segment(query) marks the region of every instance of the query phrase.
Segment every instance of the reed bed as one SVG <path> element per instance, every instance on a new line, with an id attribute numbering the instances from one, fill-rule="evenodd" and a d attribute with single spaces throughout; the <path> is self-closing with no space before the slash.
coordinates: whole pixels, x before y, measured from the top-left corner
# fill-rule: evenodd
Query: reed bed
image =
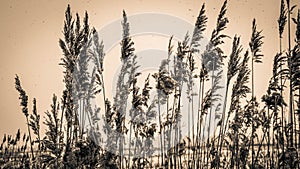
<path id="1" fill-rule="evenodd" d="M 130 33 L 130 24 L 125 11 L 123 11 L 121 50 L 121 69 L 117 78 L 116 93 L 112 98 L 108 98 L 104 78 L 104 61 L 105 57 L 104 46 L 95 28 L 90 26 L 88 12 L 81 21 L 79 14 L 72 15 L 70 6 L 66 8 L 63 30 L 63 37 L 58 41 L 63 54 L 60 65 L 64 68 L 64 88 L 61 99 L 53 94 L 50 110 L 43 113 L 37 110 L 38 101 L 34 97 L 32 109 L 28 107 L 29 98 L 22 86 L 20 78 L 16 75 L 15 80 L 15 87 L 19 95 L 21 110 L 25 117 L 27 129 L 23 135 L 19 129 L 15 135 L 4 135 L 0 147 L 0 168 L 118 168 L 122 169 L 137 168 L 186 168 L 190 169 L 215 168 L 299 168 L 300 131 L 300 9 L 290 4 L 289 0 L 281 0 L 278 21 L 278 42 L 280 47 L 274 57 L 272 73 L 266 92 L 261 99 L 256 96 L 254 83 L 256 79 L 255 64 L 263 64 L 263 55 L 264 33 L 254 17 L 252 24 L 248 23 L 251 37 L 231 36 L 223 33 L 230 21 L 227 15 L 227 0 L 225 0 L 220 9 L 215 25 L 204 51 L 200 49 L 208 21 L 204 3 L 200 9 L 192 34 L 187 33 L 183 40 L 176 42 L 171 34 L 167 51 L 168 55 L 162 60 L 157 72 L 147 75 L 143 80 L 133 42 Z M 223 48 L 227 41 L 231 41 L 231 53 L 224 53 Z M 188 132 L 183 134 L 183 116 L 188 119 Z M 249 38 L 249 46 L 241 46 L 241 38 Z M 283 37 L 288 37 L 288 45 L 283 45 Z M 291 13 L 297 11 L 297 18 L 291 18 Z M 45 133 L 41 132 L 41 124 L 46 126 Z M 291 32 L 291 27 L 295 27 L 296 32 Z M 220 94 L 220 90 L 225 90 L 225 94 Z M 201 57 L 199 62 L 194 57 Z M 141 87 L 139 82 L 144 82 Z M 288 97 L 283 95 L 288 92 Z M 285 50 L 282 46 L 288 46 Z M 96 100 L 97 104 L 92 103 Z"/>

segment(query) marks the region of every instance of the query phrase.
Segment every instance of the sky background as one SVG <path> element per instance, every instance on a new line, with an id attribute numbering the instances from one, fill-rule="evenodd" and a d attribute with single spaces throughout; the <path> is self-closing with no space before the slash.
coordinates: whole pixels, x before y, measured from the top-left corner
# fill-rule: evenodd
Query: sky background
<path id="1" fill-rule="evenodd" d="M 72 1 L 50 0 L 2 0 L 0 7 L 0 46 L 1 50 L 0 57 L 0 138 L 4 133 L 13 134 L 20 127 L 22 131 L 26 130 L 25 118 L 21 112 L 21 108 L 19 105 L 18 94 L 15 90 L 14 85 L 14 80 L 15 74 L 19 75 L 23 87 L 29 96 L 30 106 L 31 111 L 33 97 L 37 98 L 38 110 L 43 119 L 43 112 L 49 110 L 53 94 L 57 94 L 60 98 L 63 88 L 62 78 L 63 80 L 62 67 L 58 65 L 62 56 L 58 43 L 58 39 L 63 37 L 62 32 L 65 8 L 70 4 L 73 15 L 77 12 L 82 16 L 87 10 L 90 20 L 90 25 L 99 30 L 114 21 L 121 19 L 122 15 L 122 11 L 124 8 L 129 16 L 147 12 L 168 14 L 182 19 L 192 24 L 194 23 L 203 2 L 206 2 L 206 11 L 208 18 L 208 25 L 205 34 L 208 38 L 216 24 L 216 17 L 219 11 L 223 1 L 219 0 L 211 0 L 207 1 L 199 0 L 129 0 L 123 1 L 119 0 Z M 229 19 L 229 25 L 225 32 L 228 35 L 232 37 L 236 34 L 241 36 L 241 40 L 244 49 L 248 49 L 248 44 L 250 38 L 252 19 L 257 18 L 258 29 L 263 29 L 264 40 L 263 51 L 264 55 L 263 64 L 255 65 L 255 73 L 256 77 L 255 82 L 257 96 L 260 97 L 266 91 L 268 82 L 271 76 L 272 64 L 272 60 L 274 56 L 278 51 L 279 47 L 278 40 L 277 19 L 279 15 L 280 4 L 280 0 L 229 0 L 227 15 Z M 157 47 L 166 50 L 168 38 L 146 36 L 133 38 L 135 42 L 137 51 L 141 51 L 146 47 Z M 104 60 L 107 68 L 105 76 L 109 81 L 119 64 L 120 49 L 117 44 L 105 57 L 111 60 Z M 231 41 L 229 38 L 223 48 L 228 56 L 231 46 Z M 291 3 L 300 6 L 300 1 L 296 0 L 291 0 Z M 283 47 L 286 48 L 287 40 L 285 37 Z M 292 31 L 295 27 L 292 23 Z M 296 10 L 293 15 L 295 18 Z"/>

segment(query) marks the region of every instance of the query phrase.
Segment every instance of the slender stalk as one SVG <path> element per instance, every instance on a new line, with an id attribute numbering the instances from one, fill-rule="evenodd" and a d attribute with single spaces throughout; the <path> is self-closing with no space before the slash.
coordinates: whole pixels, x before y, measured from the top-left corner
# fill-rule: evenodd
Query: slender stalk
<path id="1" fill-rule="evenodd" d="M 66 104 L 66 91 L 63 92 L 63 97 L 62 102 L 63 102 L 61 110 L 61 115 L 60 122 L 59 133 L 60 133 L 59 141 L 61 138 L 60 137 L 63 137 L 62 133 L 61 135 L 62 131 L 62 130 L 64 119 L 63 120 Z M 61 145 L 58 145 L 58 147 L 59 149 Z"/>
<path id="2" fill-rule="evenodd" d="M 252 110 L 251 114 L 253 119 L 254 115 L 254 89 L 255 91 L 254 86 L 254 56 L 252 56 L 251 64 L 252 78 L 251 77 L 252 83 L 252 91 L 251 89 L 252 93 L 251 100 L 252 104 L 253 108 L 252 106 Z M 252 159 L 251 164 L 252 168 L 254 168 L 254 137 L 253 139 L 254 133 L 254 123 L 252 120 L 251 127 L 251 155 Z"/>
<path id="3" fill-rule="evenodd" d="M 29 121 L 28 116 L 26 116 L 27 126 L 29 137 L 31 151 L 32 157 L 32 159 L 36 158 L 34 156 L 33 145 L 32 147 L 33 143 L 32 141 L 31 134 L 29 125 Z"/>
<path id="4" fill-rule="evenodd" d="M 281 131 L 284 138 L 284 131 L 285 133 L 284 126 L 284 112 L 283 105 L 281 105 L 281 129 L 282 129 Z M 283 82 L 282 78 L 283 80 L 282 74 L 280 74 L 280 84 L 281 86 L 280 95 L 283 96 Z M 283 141 L 282 144 L 283 144 L 282 149 L 282 153 L 284 156 L 285 152 L 285 141 Z M 280 35 L 280 53 L 282 53 L 282 38 Z M 282 63 L 280 63 L 280 70 L 281 72 L 283 68 L 282 67 Z M 285 163 L 285 159 L 283 159 L 283 163 Z M 273 137 L 274 139 L 274 136 Z M 284 169 L 284 166 L 283 167 Z"/>
<path id="5" fill-rule="evenodd" d="M 205 117 L 204 122 L 204 126 L 202 127 L 203 129 L 201 130 L 200 128 L 200 134 L 199 132 L 200 140 L 199 138 L 200 144 L 199 143 L 200 153 L 200 160 L 199 160 L 201 163 L 201 169 L 202 167 L 202 157 L 203 153 L 202 152 L 205 147 L 203 146 L 204 140 L 204 136 L 202 133 L 202 138 L 201 136 L 201 132 L 202 130 L 204 134 L 205 129 L 206 119 Z M 204 83 L 204 79 L 202 79 L 202 86 L 201 101 L 202 99 L 201 107 L 201 120 L 200 127 L 201 129 L 203 119 L 202 116 L 204 116 L 203 113 L 204 113 L 203 110 L 204 90 L 205 88 Z"/>
<path id="6" fill-rule="evenodd" d="M 207 149 L 206 162 L 206 166 L 208 166 L 209 156 L 209 152 L 208 154 L 209 149 L 210 139 L 211 126 L 211 122 L 212 110 L 213 105 L 212 103 L 210 107 L 209 118 L 208 128 L 207 133 L 208 131 L 207 136 L 208 136 L 206 146 L 207 144 Z M 214 90 L 214 86 L 213 88 L 215 82 L 214 80 L 215 76 L 214 78 L 215 74 L 214 76 L 215 66 L 215 58 L 213 58 L 213 63 L 212 76 L 211 81 L 212 93 L 216 92 L 212 90 Z"/>
<path id="7" fill-rule="evenodd" d="M 205 143 L 206 145 L 205 138 L 205 131 L 207 124 L 206 126 L 207 122 L 207 116 L 209 115 L 205 114 L 204 122 L 203 127 L 202 135 L 201 140 L 201 149 L 202 147 L 201 156 L 201 167 L 202 169 L 205 163 L 206 152 L 206 148 Z"/>
<path id="8" fill-rule="evenodd" d="M 132 120 L 130 124 L 129 135 L 129 141 L 128 156 L 128 163 L 127 168 L 130 168 L 131 156 L 131 144 L 132 130 Z"/>
<path id="9" fill-rule="evenodd" d="M 160 126 L 159 124 L 160 128 L 159 130 L 160 138 L 160 143 L 161 159 L 161 166 L 163 166 L 164 162 L 164 156 L 163 147 L 163 143 L 162 138 L 163 140 L 162 135 L 162 124 L 161 115 L 160 100 L 160 95 L 158 92 L 158 110 L 159 122 Z"/>
<path id="10" fill-rule="evenodd" d="M 300 110 L 300 89 L 299 87 L 298 94 L 298 111 L 300 111 L 299 108 Z M 298 114 L 298 130 L 300 130 L 300 114 Z M 298 138 L 299 142 L 297 143 L 299 143 L 298 147 L 300 147 L 300 133 L 298 133 Z"/>
<path id="11" fill-rule="evenodd" d="M 188 98 L 189 99 L 188 108 L 188 146 L 187 151 L 188 155 L 187 153 L 188 158 L 187 156 L 188 161 L 187 164 L 188 168 L 190 168 L 190 163 L 189 162 L 190 156 L 191 142 L 190 140 L 191 138 L 190 123 L 190 113 L 191 111 L 190 108 L 191 110 L 190 106 L 191 102 L 190 104 L 190 99 Z"/>
<path id="12" fill-rule="evenodd" d="M 196 150 L 197 156 L 197 165 L 196 165 L 199 169 L 200 165 L 200 161 L 202 158 L 202 149 L 201 145 L 203 140 L 202 141 L 201 134 L 202 130 L 203 114 L 202 110 L 203 106 L 202 105 L 203 101 L 204 89 L 204 82 L 206 74 L 205 69 L 203 64 L 202 67 L 200 71 L 199 78 L 199 83 L 198 100 L 198 107 L 197 111 L 198 115 L 197 120 L 197 131 L 196 142 L 197 146 Z"/>
<path id="13" fill-rule="evenodd" d="M 291 127 L 289 133 L 290 131 L 289 146 L 289 147 L 293 147 L 293 133 L 294 135 L 293 126 L 293 93 L 292 86 L 292 82 L 290 79 L 289 88 L 289 122 Z M 288 15 L 287 19 L 288 25 L 288 58 L 290 66 L 291 66 L 291 38 L 290 21 L 290 15 L 291 11 L 290 10 L 290 0 L 287 0 L 287 5 Z M 291 78 L 292 72 L 291 67 L 289 70 L 290 76 Z"/>
<path id="14" fill-rule="evenodd" d="M 199 158 L 199 152 L 200 154 L 199 150 L 201 149 L 200 146 L 200 139 L 199 132 L 201 131 L 200 126 L 202 120 L 200 118 L 201 111 L 200 107 L 201 103 L 201 94 L 202 84 L 201 86 L 202 82 L 201 77 L 199 77 L 199 84 L 198 99 L 197 117 L 197 123 L 196 138 L 196 144 L 195 148 L 196 152 L 195 150 L 196 156 L 196 166 L 197 168 L 199 166 L 198 162 L 199 160 L 198 156 Z"/>
<path id="15" fill-rule="evenodd" d="M 271 117 L 270 114 L 270 109 L 268 105 L 267 110 L 267 119 L 269 120 L 268 125 L 269 127 L 267 129 L 267 157 L 268 161 L 267 164 L 267 168 L 269 168 L 270 154 L 270 146 L 271 142 L 270 137 L 270 123 L 274 124 L 275 123 L 271 121 L 271 119 L 275 119 Z M 272 130 L 274 126 L 272 124 Z M 275 108 L 276 110 L 277 111 L 277 108 Z M 277 116 L 277 112 L 276 115 L 275 117 Z M 273 142 L 272 144 L 274 144 Z"/>
<path id="16" fill-rule="evenodd" d="M 193 149 L 192 147 L 193 152 L 192 161 L 192 168 L 196 167 L 195 166 L 195 131 L 194 116 L 194 103 L 193 94 L 192 96 L 192 101 L 191 99 L 192 109 L 192 127 L 193 125 L 192 131 L 193 129 L 192 136 L 192 143 Z M 192 92 L 193 93 L 193 89 Z"/>
<path id="17" fill-rule="evenodd" d="M 224 138 L 223 134 L 225 133 L 227 124 L 228 123 L 229 115 L 228 113 L 228 118 L 227 116 L 226 121 L 224 124 L 225 118 L 226 106 L 227 102 L 227 98 L 229 86 L 229 82 L 228 80 L 225 88 L 225 92 L 224 101 L 222 115 L 221 119 L 220 132 L 218 137 L 217 152 L 221 152 L 218 154 L 220 157 L 222 150 L 222 143 Z M 222 126 L 225 125 L 224 127 Z"/>

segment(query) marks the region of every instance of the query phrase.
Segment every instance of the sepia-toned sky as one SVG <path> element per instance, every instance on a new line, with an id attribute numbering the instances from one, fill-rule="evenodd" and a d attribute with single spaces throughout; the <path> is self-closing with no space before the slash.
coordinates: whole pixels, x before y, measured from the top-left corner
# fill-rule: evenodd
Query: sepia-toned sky
<path id="1" fill-rule="evenodd" d="M 62 32 L 64 17 L 64 13 L 68 3 L 70 5 L 74 15 L 77 11 L 82 17 L 86 10 L 90 18 L 90 24 L 98 30 L 111 22 L 121 19 L 124 8 L 129 16 L 144 13 L 161 13 L 166 14 L 180 18 L 192 24 L 194 23 L 203 2 L 206 2 L 206 9 L 208 17 L 208 26 L 205 34 L 208 38 L 212 30 L 215 26 L 217 15 L 223 2 L 222 0 L 119 0 L 93 0 L 83 1 L 75 0 L 71 1 L 53 0 L 2 0 L 0 6 L 0 80 L 0 138 L 4 133 L 13 134 L 20 127 L 22 131 L 26 130 L 25 118 L 22 113 L 19 105 L 18 94 L 14 88 L 14 80 L 15 74 L 19 75 L 23 87 L 29 96 L 31 109 L 33 97 L 37 98 L 38 110 L 42 117 L 44 112 L 50 108 L 51 98 L 54 93 L 60 97 L 63 89 L 62 78 L 63 80 L 62 68 L 59 64 L 62 53 L 58 45 L 58 39 L 62 37 Z M 266 90 L 267 84 L 270 78 L 273 57 L 278 51 L 278 40 L 277 19 L 279 15 L 279 0 L 229 0 L 227 15 L 229 19 L 229 25 L 225 32 L 232 37 L 236 34 L 241 36 L 241 41 L 244 49 L 248 49 L 248 43 L 250 38 L 252 19 L 257 18 L 258 29 L 263 29 L 264 40 L 263 51 L 264 55 L 263 64 L 255 65 L 256 81 L 255 79 L 256 91 L 259 98 Z M 141 50 L 145 47 L 159 45 L 166 49 L 169 39 L 165 38 L 146 36 L 142 37 L 132 38 L 135 42 L 137 51 Z M 110 60 L 119 60 L 119 48 L 115 47 L 107 56 L 113 58 Z M 231 45 L 231 41 L 229 38 L 223 48 L 228 56 Z M 110 69 L 104 74 L 109 80 L 113 75 Z M 300 6 L 300 0 L 291 0 L 291 3 Z M 110 62 L 110 67 L 114 64 L 120 64 L 117 62 Z M 284 48 L 288 39 L 284 38 Z M 292 23 L 292 31 L 295 27 Z M 296 10 L 293 15 L 295 18 Z"/>

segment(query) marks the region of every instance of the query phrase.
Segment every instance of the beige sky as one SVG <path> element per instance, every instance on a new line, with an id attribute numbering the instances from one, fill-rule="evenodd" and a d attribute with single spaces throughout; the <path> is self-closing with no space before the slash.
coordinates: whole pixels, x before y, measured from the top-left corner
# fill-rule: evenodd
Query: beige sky
<path id="1" fill-rule="evenodd" d="M 146 12 L 163 13 L 181 18 L 193 24 L 197 16 L 203 2 L 206 2 L 206 8 L 209 19 L 206 33 L 207 37 L 211 32 L 215 25 L 216 17 L 223 1 L 219 0 L 211 0 L 207 1 L 199 0 L 125 0 L 127 1 L 119 0 L 72 1 L 50 0 L 2 0 L 0 7 L 0 20 L 1 24 L 0 31 L 0 46 L 1 50 L 0 59 L 0 81 L 1 85 L 0 90 L 0 137 L 5 133 L 13 134 L 19 128 L 25 131 L 25 119 L 21 112 L 19 104 L 18 95 L 14 88 L 14 78 L 15 74 L 19 75 L 23 86 L 29 96 L 31 103 L 34 96 L 37 98 L 38 108 L 39 114 L 43 114 L 50 106 L 53 93 L 60 96 L 63 90 L 62 77 L 62 69 L 59 65 L 62 53 L 58 45 L 58 39 L 62 37 L 62 32 L 64 16 L 64 11 L 69 3 L 74 15 L 77 11 L 82 17 L 86 9 L 89 13 L 91 25 L 98 29 L 120 18 L 124 8 L 129 16 Z M 260 95 L 265 91 L 269 80 L 272 67 L 272 59 L 278 50 L 277 20 L 279 11 L 279 0 L 229 0 L 228 5 L 228 11 L 227 15 L 230 21 L 226 33 L 232 37 L 236 34 L 241 35 L 241 40 L 246 50 L 250 36 L 252 18 L 257 18 L 258 29 L 264 29 L 263 34 L 265 37 L 263 49 L 265 56 L 263 60 L 264 64 L 256 65 L 256 92 Z M 150 41 L 147 43 L 136 37 L 137 50 L 142 50 L 144 46 L 155 45 L 157 39 L 149 37 L 145 39 Z M 107 55 L 117 60 L 119 59 L 117 47 Z M 227 53 L 232 43 L 228 40 L 224 48 Z M 299 0 L 291 0 L 292 4 L 300 5 Z M 166 47 L 167 39 L 160 41 Z M 109 72 L 105 75 L 109 78 Z"/>

